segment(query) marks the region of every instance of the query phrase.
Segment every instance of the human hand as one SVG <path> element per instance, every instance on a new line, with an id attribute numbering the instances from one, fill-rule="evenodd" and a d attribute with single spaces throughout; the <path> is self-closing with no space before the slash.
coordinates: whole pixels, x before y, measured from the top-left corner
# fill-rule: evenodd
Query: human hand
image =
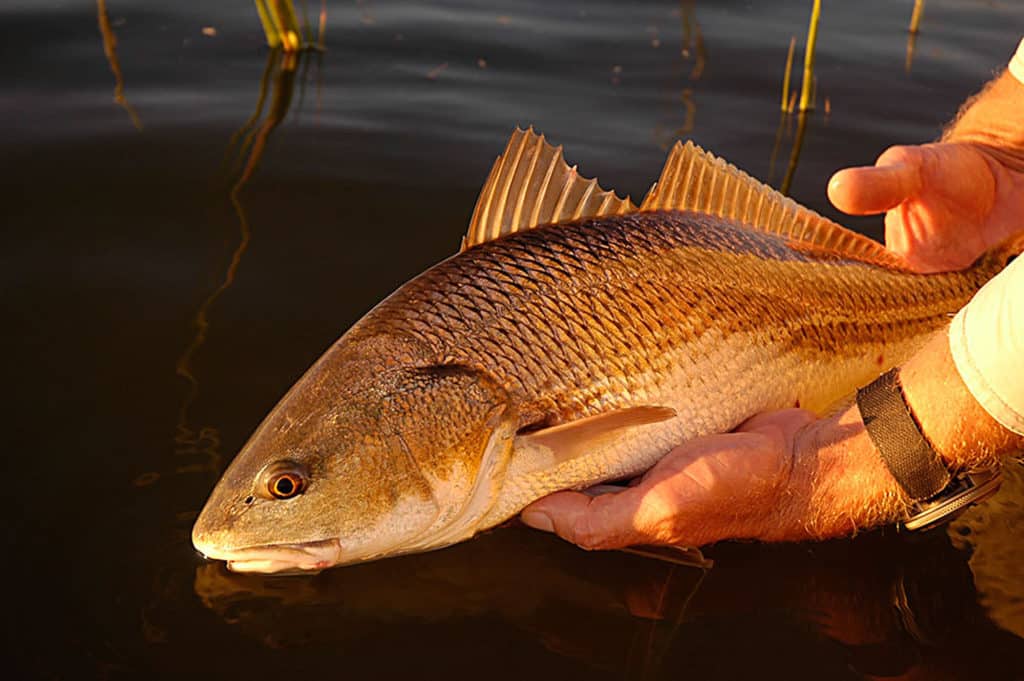
<path id="1" fill-rule="evenodd" d="M 910 267 L 923 273 L 967 268 L 978 256 L 1024 228 L 1021 218 L 1024 208 L 1024 86 L 1008 74 L 994 81 L 964 112 L 940 143 L 913 146 L 894 146 L 883 153 L 872 167 L 847 168 L 836 173 L 829 182 L 828 195 L 835 206 L 846 213 L 859 215 L 885 212 L 885 240 L 888 247 L 904 258 Z"/>
<path id="2" fill-rule="evenodd" d="M 886 211 L 885 238 L 887 247 L 903 257 L 913 269 L 924 272 L 958 270 L 969 266 L 983 253 L 1022 228 L 1021 216 L 1024 212 L 1024 173 L 1005 166 L 983 147 L 972 143 L 943 142 L 934 144 L 891 147 L 878 158 L 875 166 L 843 169 L 833 175 L 828 187 L 829 198 L 837 208 L 851 214 L 870 214 Z"/>
<path id="3" fill-rule="evenodd" d="M 807 410 L 789 409 L 757 415 L 730 433 L 697 438 L 673 450 L 634 485 L 621 492 L 592 497 L 579 492 L 558 492 L 528 506 L 521 515 L 524 524 L 554 533 L 586 549 L 607 549 L 639 544 L 701 546 L 725 539 L 794 540 L 847 534 L 895 515 L 896 485 L 872 447 L 855 408 L 831 419 L 818 419 Z"/>

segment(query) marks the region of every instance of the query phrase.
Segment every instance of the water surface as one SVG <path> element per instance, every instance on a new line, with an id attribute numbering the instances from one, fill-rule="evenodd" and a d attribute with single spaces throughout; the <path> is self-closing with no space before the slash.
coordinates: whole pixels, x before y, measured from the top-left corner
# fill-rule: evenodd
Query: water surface
<path id="1" fill-rule="evenodd" d="M 1018 545 L 1024 476 L 1013 466 L 1001 497 L 950 529 L 918 538 L 870 532 L 852 541 L 781 547 L 726 545 L 709 550 L 717 565 L 708 573 L 620 554 L 587 554 L 523 528 L 505 528 L 449 550 L 294 578 L 239 577 L 197 557 L 187 541 L 191 523 L 223 467 L 298 375 L 350 324 L 403 281 L 456 250 L 482 180 L 514 125 L 534 125 L 605 186 L 642 197 L 676 137 L 689 138 L 778 187 L 786 177 L 798 125 L 779 114 L 780 80 L 790 35 L 804 36 L 810 2 L 327 2 L 326 52 L 290 64 L 266 49 L 252 2 L 200 3 L 112 0 L 105 4 L 124 98 L 114 102 L 116 80 L 93 2 L 0 2 L 5 37 L 0 114 L 4 230 L 0 255 L 7 384 L 6 496 L 8 669 L 15 678 L 246 678 L 321 677 L 818 679 L 822 678 L 1021 679 L 1024 648 L 1024 560 Z M 842 166 L 870 162 L 888 145 L 933 140 L 961 102 L 1008 60 L 1024 26 L 1022 1 L 930 0 L 908 65 L 909 1 L 827 2 L 818 39 L 818 109 L 809 119 L 789 190 L 796 199 L 837 218 L 823 197 L 828 176 Z M 877 237 L 879 219 L 842 220 Z"/>

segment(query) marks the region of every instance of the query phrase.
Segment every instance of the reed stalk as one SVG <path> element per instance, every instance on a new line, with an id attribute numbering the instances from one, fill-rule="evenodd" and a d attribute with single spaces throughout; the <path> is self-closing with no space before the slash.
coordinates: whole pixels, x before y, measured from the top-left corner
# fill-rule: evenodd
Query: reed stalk
<path id="1" fill-rule="evenodd" d="M 789 105 L 789 95 L 791 80 L 791 75 L 794 57 L 796 39 L 794 35 L 790 40 L 783 80 L 781 98 L 781 111 L 788 113 L 792 111 Z"/>
<path id="2" fill-rule="evenodd" d="M 292 0 L 255 0 L 257 10 L 268 44 L 272 49 L 279 46 L 286 52 L 295 52 L 303 47 L 302 30 L 299 24 Z"/>
<path id="3" fill-rule="evenodd" d="M 919 28 L 923 13 L 924 7 L 924 0 L 915 0 L 915 2 L 908 31 L 912 34 L 916 34 L 919 32 Z"/>
<path id="4" fill-rule="evenodd" d="M 808 31 L 804 63 L 804 69 L 799 107 L 800 112 L 812 110 L 814 106 L 813 95 L 814 75 L 814 62 L 818 25 L 820 18 L 821 0 L 814 0 Z"/>

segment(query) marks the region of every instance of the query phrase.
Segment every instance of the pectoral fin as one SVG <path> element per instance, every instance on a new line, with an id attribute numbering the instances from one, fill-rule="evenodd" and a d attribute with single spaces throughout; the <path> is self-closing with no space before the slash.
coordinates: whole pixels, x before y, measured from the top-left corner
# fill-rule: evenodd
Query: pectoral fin
<path id="1" fill-rule="evenodd" d="M 620 435 L 628 428 L 662 422 L 673 418 L 677 415 L 673 408 L 654 406 L 639 406 L 612 411 L 547 428 L 521 436 L 528 443 L 545 447 L 551 451 L 557 464 L 586 454 L 609 439 Z"/>

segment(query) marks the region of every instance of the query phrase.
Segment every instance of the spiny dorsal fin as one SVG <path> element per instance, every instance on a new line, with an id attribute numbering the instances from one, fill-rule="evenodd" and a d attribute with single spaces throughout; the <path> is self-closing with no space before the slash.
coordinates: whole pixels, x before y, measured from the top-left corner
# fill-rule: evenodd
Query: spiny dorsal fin
<path id="1" fill-rule="evenodd" d="M 619 199 L 614 192 L 601 189 L 596 180 L 581 177 L 574 167 L 569 167 L 564 161 L 561 147 L 552 147 L 543 136 L 535 133 L 532 127 L 525 131 L 516 128 L 503 153 L 497 159 L 481 191 L 461 250 L 508 234 L 546 224 L 585 217 L 619 214 L 635 211 L 637 207 L 628 199 Z"/>
<path id="2" fill-rule="evenodd" d="M 835 255 L 901 270 L 906 269 L 906 264 L 876 241 L 846 229 L 796 202 L 688 141 L 685 145 L 678 141 L 667 159 L 660 178 L 647 194 L 641 206 L 640 211 L 669 210 L 690 210 L 732 219 L 758 230 L 788 237 L 796 249 L 826 255 Z"/>

